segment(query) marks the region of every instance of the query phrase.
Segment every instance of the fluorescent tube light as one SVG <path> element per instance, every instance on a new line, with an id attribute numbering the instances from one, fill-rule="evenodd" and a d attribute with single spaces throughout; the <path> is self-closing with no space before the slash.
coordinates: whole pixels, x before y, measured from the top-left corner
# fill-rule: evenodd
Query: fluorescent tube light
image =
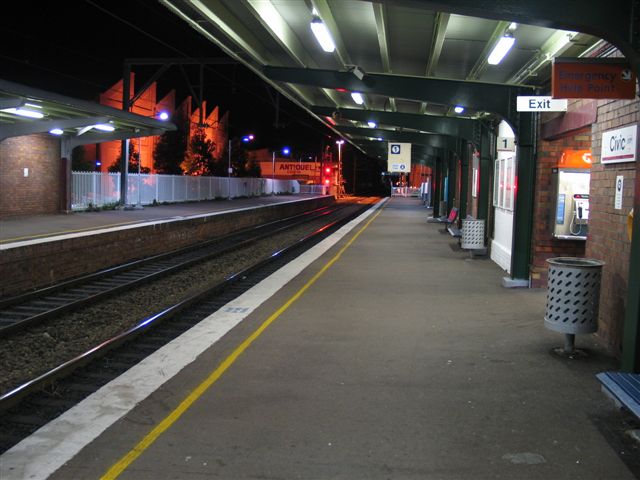
<path id="1" fill-rule="evenodd" d="M 515 38 L 510 35 L 503 35 L 499 40 L 488 57 L 487 62 L 492 65 L 496 65 L 499 64 L 515 43 Z"/>
<path id="2" fill-rule="evenodd" d="M 7 109 L 3 109 L 2 111 L 13 114 L 25 117 L 39 119 L 43 118 L 45 116 L 40 112 L 38 112 L 21 108 L 9 108 Z"/>
<path id="3" fill-rule="evenodd" d="M 330 53 L 335 50 L 335 44 L 332 38 L 330 33 L 325 25 L 320 18 L 316 17 L 311 21 L 311 29 L 322 49 L 326 52 Z"/>
<path id="4" fill-rule="evenodd" d="M 111 125 L 107 124 L 97 124 L 92 127 L 94 128 L 101 131 L 109 132 L 113 132 L 115 129 L 115 127 Z"/>
<path id="5" fill-rule="evenodd" d="M 353 92 L 352 91 L 351 96 L 353 100 L 356 104 L 361 105 L 364 103 L 364 99 L 361 93 L 357 92 Z"/>
<path id="6" fill-rule="evenodd" d="M 62 135 L 64 133 L 62 129 L 56 128 L 55 128 L 51 130 L 50 129 L 49 133 L 55 135 Z"/>

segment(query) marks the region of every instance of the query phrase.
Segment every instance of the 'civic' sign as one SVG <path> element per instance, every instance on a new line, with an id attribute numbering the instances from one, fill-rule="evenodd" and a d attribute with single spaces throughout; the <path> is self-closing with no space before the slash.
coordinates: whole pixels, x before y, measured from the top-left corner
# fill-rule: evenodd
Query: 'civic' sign
<path id="1" fill-rule="evenodd" d="M 601 159 L 601 164 L 628 162 L 632 162 L 636 160 L 637 144 L 637 135 L 638 125 L 634 125 L 623 128 L 602 132 Z"/>
<path id="2" fill-rule="evenodd" d="M 567 99 L 553 99 L 553 97 L 547 96 L 517 96 L 517 112 L 542 112 L 563 111 L 567 110 Z"/>
<path id="3" fill-rule="evenodd" d="M 571 59 L 555 58 L 552 67 L 552 97 L 557 98 L 585 98 L 608 99 L 634 99 L 636 91 L 636 76 L 628 62 L 618 59 Z"/>
<path id="4" fill-rule="evenodd" d="M 388 142 L 388 172 L 393 172 L 408 173 L 411 169 L 411 143 L 402 143 Z"/>

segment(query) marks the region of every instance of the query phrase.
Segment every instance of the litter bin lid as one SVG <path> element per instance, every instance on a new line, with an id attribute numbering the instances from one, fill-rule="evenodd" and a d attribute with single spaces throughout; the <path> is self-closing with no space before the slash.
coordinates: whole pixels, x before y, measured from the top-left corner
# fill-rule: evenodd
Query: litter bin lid
<path id="1" fill-rule="evenodd" d="M 606 263 L 600 260 L 588 258 L 568 257 L 557 257 L 546 259 L 547 263 L 558 266 L 587 268 L 590 267 L 601 267 Z"/>

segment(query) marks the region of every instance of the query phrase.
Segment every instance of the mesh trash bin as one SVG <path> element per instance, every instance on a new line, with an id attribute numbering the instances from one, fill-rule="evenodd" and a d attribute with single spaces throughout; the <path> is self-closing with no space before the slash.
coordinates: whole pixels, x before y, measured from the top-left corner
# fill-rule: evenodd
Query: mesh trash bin
<path id="1" fill-rule="evenodd" d="M 484 248 L 485 234 L 485 220 L 474 220 L 466 219 L 462 221 L 462 230 L 461 243 L 460 245 L 462 249 L 480 249 Z"/>
<path id="2" fill-rule="evenodd" d="M 573 342 L 575 334 L 592 333 L 597 331 L 600 289 L 603 262 L 599 260 L 569 257 L 557 257 L 546 260 L 549 266 L 548 273 L 547 300 L 545 316 L 545 326 L 551 330 L 566 334 L 565 351 L 573 350 Z"/>

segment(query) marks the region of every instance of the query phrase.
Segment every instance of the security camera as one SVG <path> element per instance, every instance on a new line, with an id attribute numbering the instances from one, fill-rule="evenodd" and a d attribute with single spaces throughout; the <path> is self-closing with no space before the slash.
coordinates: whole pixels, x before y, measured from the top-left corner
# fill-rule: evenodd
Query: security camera
<path id="1" fill-rule="evenodd" d="M 351 72 L 360 80 L 362 80 L 364 77 L 365 73 L 360 67 L 356 66 L 355 65 Z"/>

